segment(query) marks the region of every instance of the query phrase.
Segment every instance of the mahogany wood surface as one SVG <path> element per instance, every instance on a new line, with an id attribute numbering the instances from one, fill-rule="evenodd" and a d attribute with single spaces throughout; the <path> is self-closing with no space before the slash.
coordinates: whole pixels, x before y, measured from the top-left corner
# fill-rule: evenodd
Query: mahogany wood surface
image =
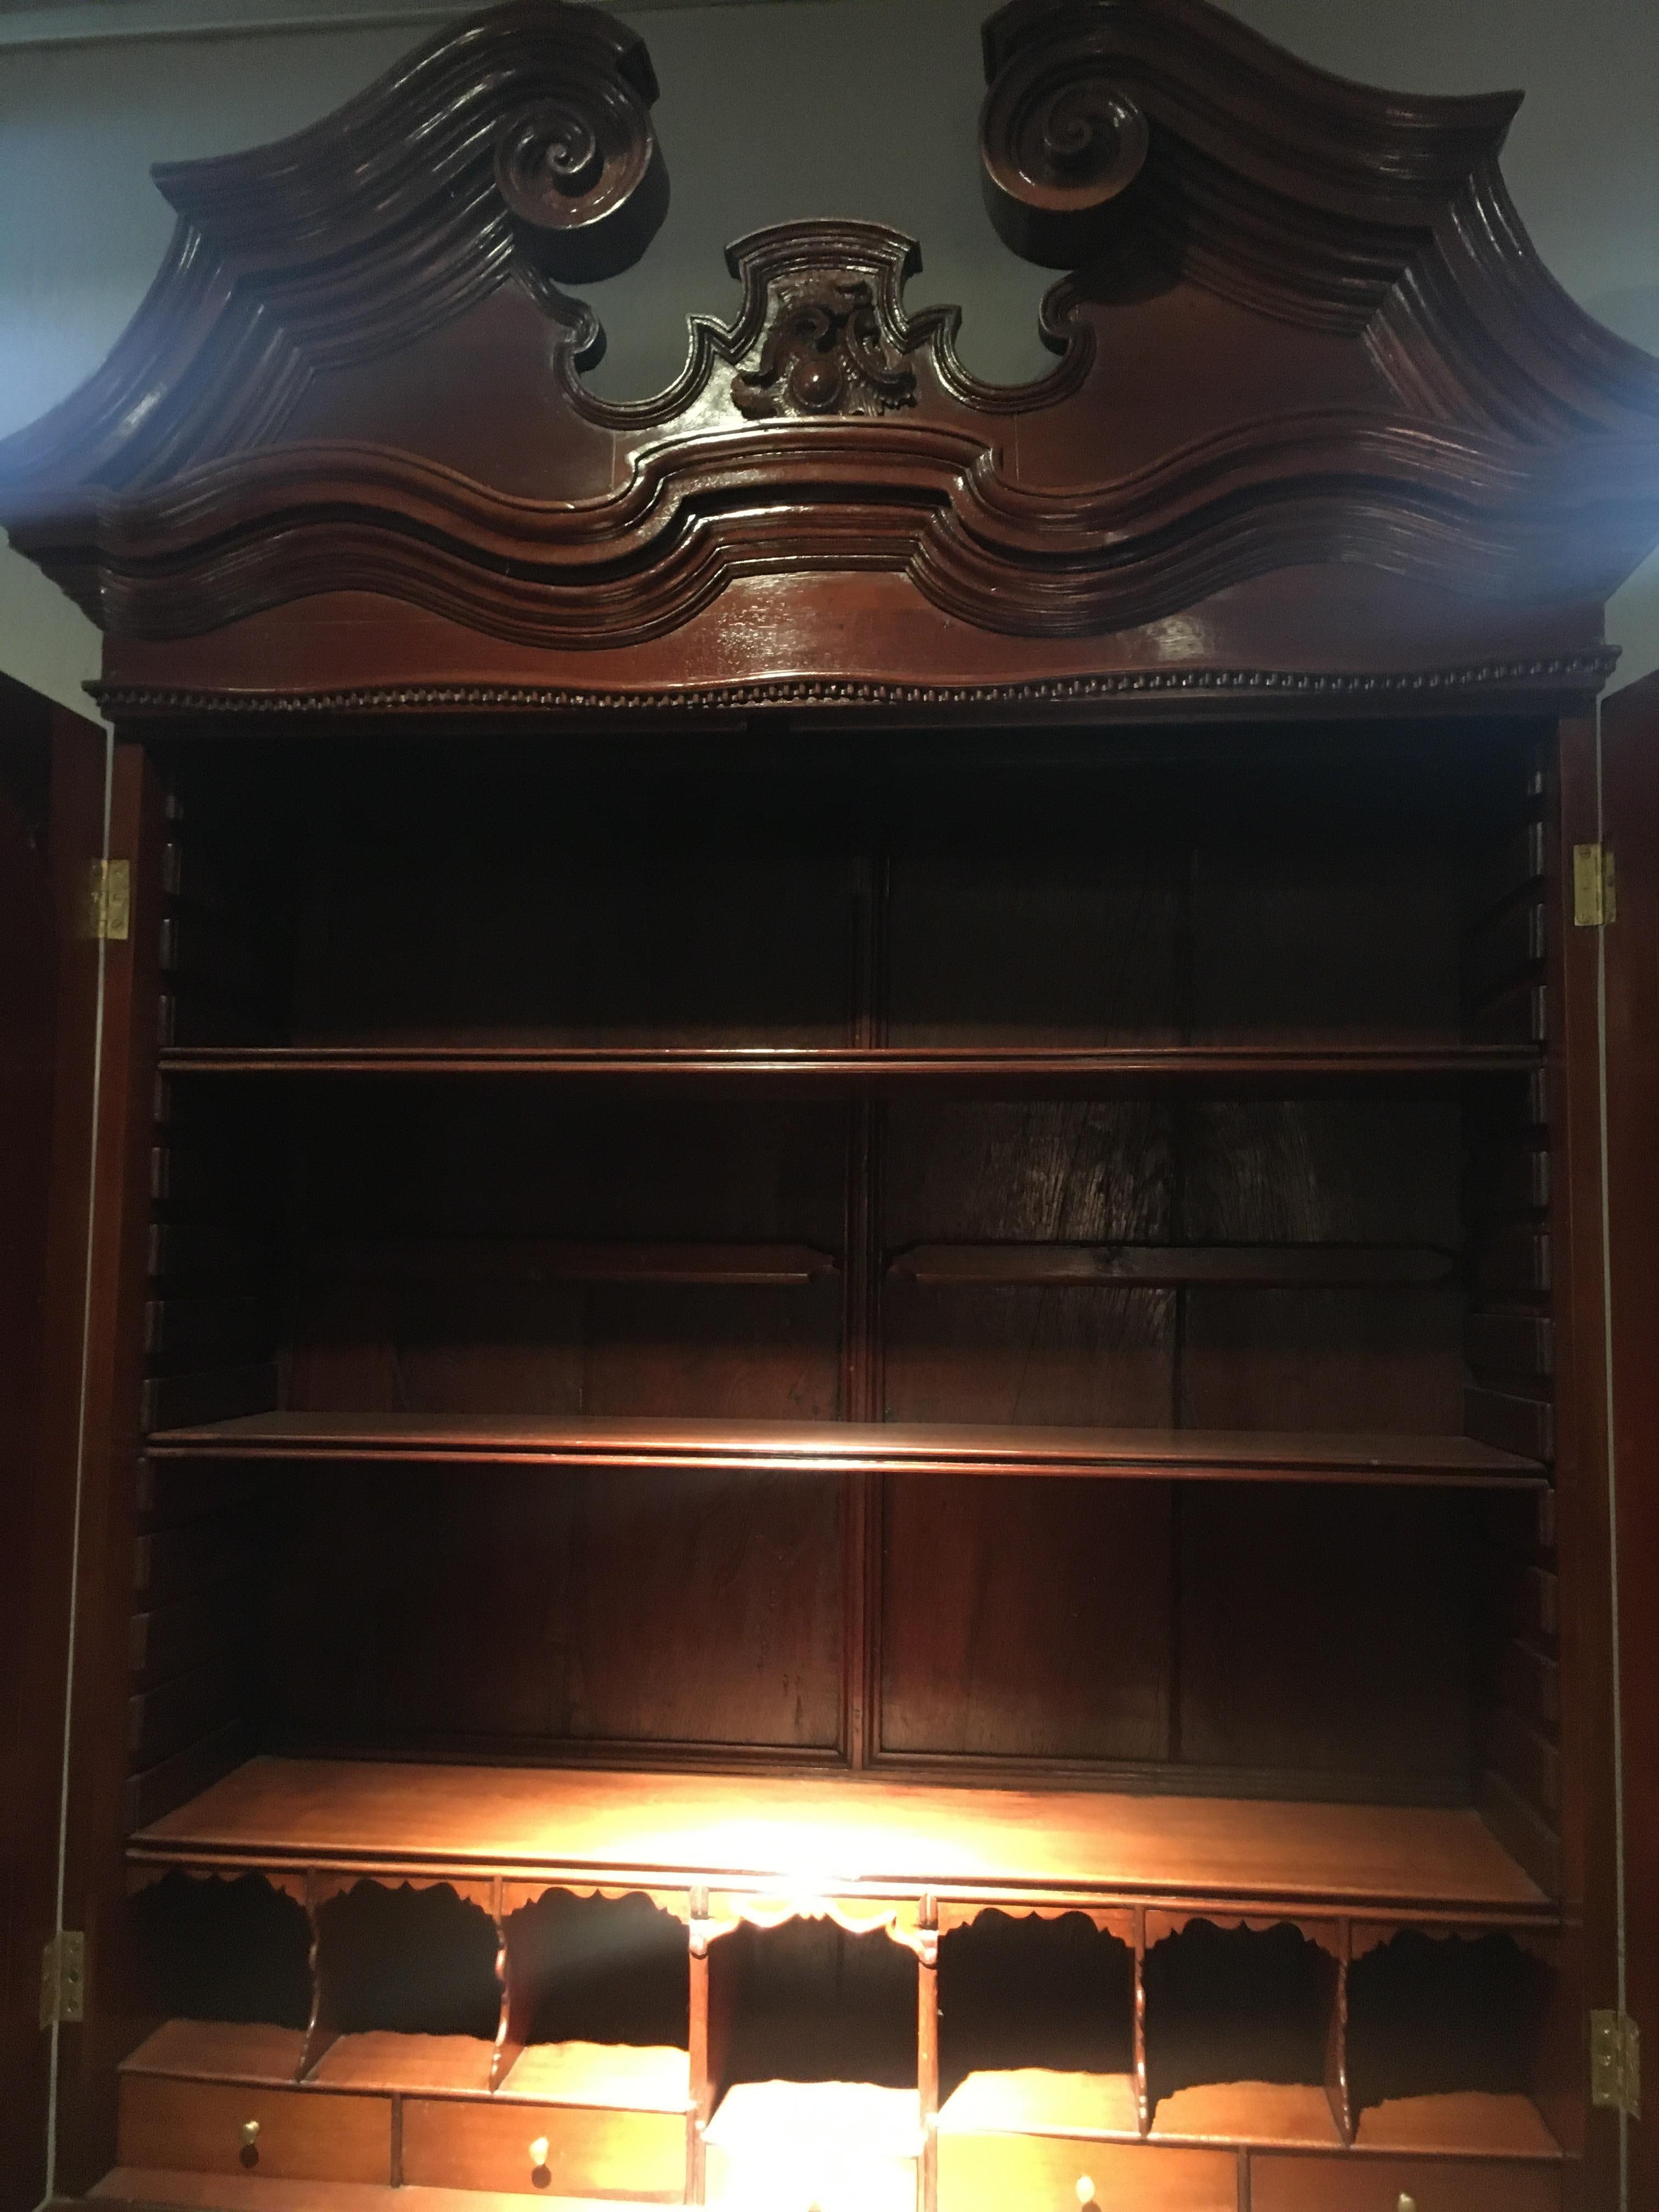
<path id="1" fill-rule="evenodd" d="M 644 2205 L 616 2197 L 576 2199 L 534 2192 L 497 2192 L 346 2182 L 338 2180 L 293 2182 L 249 2175 L 220 2176 L 175 2170 L 116 2168 L 107 2174 L 81 2200 L 118 2204 L 137 2212 L 256 2212 L 262 2205 L 273 2212 L 529 2212 L 529 2207 L 543 2207 L 543 2212 L 647 2212 Z"/>
<path id="2" fill-rule="evenodd" d="M 1471 2091 L 1387 2101 L 1362 2113 L 1356 2135 L 1356 2148 L 1382 2152 L 1462 2150 L 1520 2156 L 1556 2157 L 1559 2152 L 1531 2100 Z"/>
<path id="3" fill-rule="evenodd" d="M 1090 1284 L 1163 1287 L 1205 1283 L 1285 1287 L 1310 1285 L 1358 1285 L 1440 1281 L 1454 1270 L 1453 1255 L 1408 1246 L 1116 1246 L 1058 1243 L 1048 1244 L 917 1245 L 895 1256 L 888 1270 L 895 1277 L 923 1284 L 1063 1286 Z"/>
<path id="4" fill-rule="evenodd" d="M 0 1170 L 0 1437 L 12 1477 L 15 1582 L 0 1611 L 0 2069 L 11 2088 L 0 2117 L 0 2203 L 27 2212 L 45 2189 L 50 2044 L 39 2027 L 39 1957 L 57 1922 L 58 1832 L 74 1540 L 75 1457 L 81 1398 L 99 951 L 84 932 L 87 869 L 102 848 L 103 732 L 9 682 L 0 686 L 0 870 L 8 952 L 0 981 L 0 1093 L 5 1164 Z"/>
<path id="5" fill-rule="evenodd" d="M 997 1475 L 1139 1476 L 1307 1481 L 1537 1484 L 1542 1474 L 1537 1463 L 1462 1437 L 1140 1428 L 1107 1430 L 945 1424 L 775 1423 L 498 1417 L 489 1421 L 416 1415 L 273 1413 L 152 1434 L 145 1449 L 155 1461 L 179 1458 L 423 1462 L 638 1468 L 761 1468 L 783 1472 L 869 1471 Z"/>
<path id="6" fill-rule="evenodd" d="M 246 2171 L 275 2179 L 374 2182 L 392 2177 L 392 2106 L 390 2098 L 313 2096 L 300 2089 L 181 2081 L 166 2077 L 126 2075 L 120 2084 L 118 2154 L 120 2164 L 143 2166 L 169 2156 L 196 2170 L 225 2175 Z M 250 2123 L 258 2126 L 257 2142 L 250 2145 L 242 2131 Z"/>
<path id="7" fill-rule="evenodd" d="M 684 2203 L 688 2130 L 683 2116 L 665 2113 L 441 2101 L 414 2097 L 403 2100 L 402 2171 L 407 2184 L 418 2186 L 507 2191 L 540 2187 L 566 2195 L 625 2190 L 642 2202 Z"/>
<path id="8" fill-rule="evenodd" d="M 1236 2212 L 1238 2161 L 1231 2150 L 1145 2147 L 1043 2136 L 950 2134 L 939 2137 L 939 2198 L 941 2212 L 986 2212 L 1008 2203 L 1104 2205 L 1123 2197 L 1153 2212 Z"/>
<path id="9" fill-rule="evenodd" d="M 583 380 L 604 335 L 577 287 L 637 263 L 667 204 L 650 57 L 611 14 L 520 1 L 435 34 L 349 106 L 277 146 L 159 173 L 179 224 L 161 275 L 103 370 L 0 453 L 0 520 L 106 629 L 113 851 L 134 862 L 133 935 L 107 947 L 96 1127 L 79 1067 L 86 963 L 63 968 L 37 1550 L 67 1559 L 69 1499 L 82 1501 L 65 1917 L 89 1936 L 88 2020 L 62 2040 L 60 2180 L 84 2190 L 122 2148 L 106 2198 L 290 2212 L 495 2204 L 772 2184 L 809 2136 L 866 2160 L 860 2203 L 939 2212 L 1095 2198 L 1201 2212 L 1607 2212 L 1620 2130 L 1586 2100 L 1586 2012 L 1619 2001 L 1602 1217 L 1608 1202 L 1621 1478 L 1641 1460 L 1643 1083 L 1601 1097 L 1601 987 L 1613 1069 L 1640 1060 L 1644 930 L 1574 925 L 1573 847 L 1627 836 L 1632 916 L 1647 912 L 1641 746 L 1614 735 L 1604 795 L 1589 704 L 1610 667 L 1601 606 L 1659 537 L 1659 366 L 1592 323 L 1540 268 L 1497 168 L 1514 97 L 1419 101 L 1312 71 L 1202 0 L 1012 0 L 987 23 L 978 159 L 988 217 L 1012 251 L 1051 267 L 1045 376 L 1005 389 L 965 368 L 953 309 L 922 305 L 915 242 L 874 223 L 798 221 L 737 242 L 733 318 L 695 317 L 684 374 L 649 400 L 604 401 Z M 1630 1773 L 1632 1991 L 1648 1971 L 1643 1778 Z M 27 1613 L 31 1665 L 58 1680 L 64 1577 L 40 1568 Z M 250 2172 L 246 2099 L 271 2101 Z"/>
<path id="10" fill-rule="evenodd" d="M 71 1762 L 64 1883 L 66 1922 L 88 1932 L 88 2005 L 86 2026 L 67 2042 L 60 2076 L 59 2186 L 86 2188 L 114 2157 L 112 2087 L 118 2063 L 149 2028 L 125 1913 L 120 1850 L 131 1720 L 127 1675 L 133 1596 L 143 1358 L 144 1255 L 149 1212 L 149 1167 L 154 1126 L 154 1015 L 159 977 L 161 804 L 159 781 L 142 747 L 116 744 L 109 784 L 108 849 L 131 862 L 130 936 L 106 945 L 97 1108 L 92 1152 L 92 1249 L 76 1302 L 88 1331 L 83 1400 L 77 1387 L 76 1409 L 82 1472 Z"/>
<path id="11" fill-rule="evenodd" d="M 1140 2133 L 1133 2081 L 1129 2075 L 1060 2073 L 1048 2069 L 1030 2069 L 977 2071 L 963 2078 L 939 2109 L 939 2130 L 972 2134 L 1033 2133 L 1138 2138 Z"/>
<path id="12" fill-rule="evenodd" d="M 730 1879 L 793 1887 L 897 1885 L 898 1893 L 993 1889 L 1164 1893 L 1433 1906 L 1548 1923 L 1547 1902 L 1472 1812 L 1420 1808 L 1320 1806 L 939 1788 L 860 1780 L 537 1771 L 258 1759 L 131 1840 L 132 1864 L 446 1868 Z"/>
<path id="13" fill-rule="evenodd" d="M 639 255 L 659 219 L 666 185 L 648 111 L 655 87 L 644 47 L 599 15 L 507 10 L 436 39 L 346 110 L 282 147 L 162 173 L 181 224 L 166 271 L 102 374 L 0 455 L 11 532 L 112 629 L 167 640 L 231 624 L 328 586 L 381 592 L 500 640 L 625 647 L 673 633 L 746 571 L 789 575 L 836 563 L 902 580 L 921 601 L 981 632 L 1059 639 L 1152 622 L 1271 570 L 1346 557 L 1462 595 L 1477 546 L 1490 592 L 1566 606 L 1601 599 L 1651 540 L 1656 485 L 1651 364 L 1582 317 L 1537 270 L 1496 171 L 1510 100 L 1408 103 L 1309 71 L 1212 9 L 1174 1 L 1106 24 L 1073 3 L 1003 9 L 990 33 L 981 150 L 991 209 L 1014 248 L 1072 271 L 1042 311 L 1059 367 L 1027 387 L 991 388 L 962 368 L 951 309 L 905 310 L 915 241 L 871 223 L 785 224 L 731 249 L 744 302 L 730 325 L 697 318 L 685 374 L 653 401 L 616 405 L 580 385 L 599 327 L 556 283 Z M 1043 120 L 1058 100 L 1108 100 L 1117 120 L 1080 153 L 1058 156 Z M 543 175 L 554 88 L 592 155 L 556 192 Z M 505 404 L 459 410 L 445 399 L 483 354 Z M 769 638 L 735 655 L 744 678 L 778 672 Z M 383 177 L 371 213 L 353 194 L 368 145 Z M 1300 118 L 1293 139 L 1264 125 L 1278 101 Z M 198 269 L 218 307 L 189 315 Z"/>
<path id="14" fill-rule="evenodd" d="M 585 1051 L 577 1048 L 434 1047 L 175 1047 L 162 1053 L 160 1067 L 166 1074 L 538 1074 L 610 1083 L 641 1080 L 778 1085 L 932 1080 L 994 1091 L 1002 1086 L 1066 1090 L 1163 1081 L 1213 1084 L 1340 1083 L 1373 1079 L 1403 1081 L 1527 1072 L 1537 1065 L 1537 1054 L 1526 1047 L 1472 1044 L 1440 1046 L 1172 1046 L 1153 1049 L 1066 1048 L 812 1049 L 760 1046 L 732 1049 L 657 1048 Z"/>
<path id="15" fill-rule="evenodd" d="M 1563 2201 L 1563 2178 L 1559 2172 L 1499 2162 L 1450 2164 L 1406 2159 L 1365 2162 L 1266 2154 L 1250 2156 L 1250 2212 L 1397 2212 L 1402 2195 L 1426 2209 L 1442 2201 L 1455 2206 L 1458 2212 L 1557 2212 Z"/>
<path id="16" fill-rule="evenodd" d="M 1654 954 L 1659 872 L 1659 684 L 1650 677 L 1615 696 L 1603 713 L 1603 836 L 1614 858 L 1618 918 L 1603 933 L 1607 1001 L 1607 1095 L 1609 1188 L 1615 1200 L 1608 1218 L 1617 1554 L 1620 1595 L 1620 1690 L 1623 1740 L 1625 2007 L 1638 2022 L 1659 2019 L 1659 1781 L 1644 1751 L 1659 1724 L 1654 1663 L 1649 1644 L 1656 1552 L 1653 1457 L 1659 1434 L 1659 1403 L 1647 1346 L 1653 1341 L 1659 1207 L 1651 1140 L 1659 1088 L 1659 974 Z M 1659 2191 L 1659 2153 L 1648 2123 L 1627 2128 L 1632 2203 Z"/>
<path id="17" fill-rule="evenodd" d="M 1573 848 L 1598 840 L 1601 826 L 1595 726 L 1587 716 L 1560 726 L 1544 846 L 1550 913 L 1550 987 L 1559 1008 L 1548 1047 L 1547 1122 L 1550 1152 L 1550 1301 L 1554 1328 L 1558 1513 L 1524 1566 L 1553 1577 L 1556 1604 L 1537 1643 L 1559 1660 L 1561 1698 L 1559 1842 L 1521 1793 L 1495 1773 L 1482 1791 L 1496 1825 L 1566 1900 L 1583 1900 L 1582 1937 L 1571 1934 L 1556 1999 L 1540 2046 L 1535 2080 L 1540 2109 L 1568 2155 L 1563 2195 L 1571 2212 L 1589 2212 L 1618 2191 L 1618 2116 L 1587 2104 L 1583 2091 L 1589 2010 L 1617 2003 L 1617 1890 L 1613 1790 L 1614 1756 L 1610 1585 L 1612 1552 L 1607 1469 L 1607 1352 L 1603 1209 L 1611 1194 L 1603 1179 L 1599 933 L 1574 923 Z"/>
<path id="18" fill-rule="evenodd" d="M 1338 2148 L 1341 2139 L 1322 2086 L 1246 2081 L 1183 2088 L 1160 2099 L 1152 2118 L 1151 2136 L 1157 2140 L 1244 2140 L 1265 2144 Z"/>

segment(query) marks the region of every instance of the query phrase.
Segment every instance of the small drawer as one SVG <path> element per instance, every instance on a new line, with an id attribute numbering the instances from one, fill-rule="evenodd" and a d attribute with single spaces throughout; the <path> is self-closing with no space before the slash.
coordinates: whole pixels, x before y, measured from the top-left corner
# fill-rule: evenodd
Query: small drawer
<path id="1" fill-rule="evenodd" d="M 1360 2155 L 1332 2156 L 1254 2155 L 1251 2160 L 1251 2212 L 1400 2212 L 1402 2197 L 1415 2212 L 1562 2212 L 1562 2186 L 1559 2166 L 1465 2159 L 1421 2160 Z"/>
<path id="2" fill-rule="evenodd" d="M 404 2185 L 525 2194 L 538 2190 L 554 2197 L 617 2197 L 640 2202 L 683 2203 L 686 2186 L 689 2124 L 683 2114 L 410 2097 L 404 2100 L 402 2178 Z"/>
<path id="3" fill-rule="evenodd" d="M 186 2080 L 127 2075 L 119 2083 L 118 2160 L 123 2166 L 216 2173 L 247 2172 L 270 2179 L 389 2184 L 392 2179 L 391 2100 L 382 2097 L 331 2094 L 303 2089 L 256 2088 Z"/>
<path id="4" fill-rule="evenodd" d="M 941 2133 L 938 2143 L 939 2212 L 1079 2212 L 1079 2207 L 1097 2206 L 1100 2212 L 1237 2212 L 1237 2159 L 1232 2152 L 1168 2148 L 1160 2146 L 1044 2136 Z"/>

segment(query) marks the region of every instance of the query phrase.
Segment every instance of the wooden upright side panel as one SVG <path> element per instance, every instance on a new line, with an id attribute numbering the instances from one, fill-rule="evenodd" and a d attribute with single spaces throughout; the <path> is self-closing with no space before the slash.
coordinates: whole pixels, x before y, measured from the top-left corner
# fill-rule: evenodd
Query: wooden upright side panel
<path id="1" fill-rule="evenodd" d="M 64 1915 L 87 1937 L 87 2025 L 67 2032 L 59 2074 L 58 2186 L 64 2192 L 87 2190 L 114 2160 L 114 2068 L 147 2031 L 130 1974 L 122 1853 L 129 1715 L 129 1636 L 133 1589 L 149 1154 L 154 1134 L 156 1006 L 159 986 L 161 803 L 158 783 L 142 747 L 117 744 L 110 798 L 109 852 L 131 865 L 129 934 L 106 945 L 92 1155 L 91 1265 L 81 1279 L 88 1334 L 84 1402 L 77 1417 L 80 1492 Z"/>
<path id="2" fill-rule="evenodd" d="M 1547 1115 L 1551 1141 L 1551 1229 L 1556 1352 L 1559 1628 L 1561 1694 L 1560 1893 L 1565 1931 L 1561 1966 L 1535 2086 L 1546 2119 L 1569 2154 L 1565 2196 L 1571 2212 L 1599 2212 L 1617 2203 L 1617 2136 L 1607 2114 L 1589 2110 L 1589 2009 L 1613 2002 L 1616 1947 L 1616 1875 L 1613 1849 L 1611 1657 L 1607 1614 L 1607 1393 L 1596 932 L 1574 924 L 1572 849 L 1596 838 L 1595 726 L 1587 717 L 1561 723 L 1547 868 L 1549 888 L 1551 1031 L 1547 1062 Z"/>
<path id="3" fill-rule="evenodd" d="M 1651 676 L 1611 701 L 1603 715 L 1603 825 L 1614 866 L 1615 917 L 1603 933 L 1606 982 L 1609 1248 L 1624 1773 L 1626 2008 L 1659 2047 L 1659 1373 L 1654 1357 L 1659 1337 L 1659 676 Z M 1648 2117 L 1629 2127 L 1629 2205 L 1634 2209 L 1659 2200 L 1659 2114 L 1650 2100 Z"/>
<path id="4" fill-rule="evenodd" d="M 95 726 L 8 683 L 0 692 L 0 1468 L 3 1468 L 5 1550 L 0 1577 L 0 2205 L 9 2212 L 39 2203 L 46 2185 L 46 2113 L 52 2042 L 38 2024 L 41 1953 L 55 1922 L 58 1796 L 73 1537 L 74 1455 L 81 1381 L 98 945 L 82 933 L 88 867 L 101 851 L 104 736 Z"/>

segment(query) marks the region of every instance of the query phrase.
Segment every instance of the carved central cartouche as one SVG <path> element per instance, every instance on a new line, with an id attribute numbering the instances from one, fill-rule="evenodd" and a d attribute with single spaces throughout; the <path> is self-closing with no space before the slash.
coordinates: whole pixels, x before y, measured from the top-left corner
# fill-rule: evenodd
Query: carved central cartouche
<path id="1" fill-rule="evenodd" d="M 826 276 L 811 283 L 780 291 L 757 368 L 733 378 L 732 398 L 739 411 L 754 420 L 787 416 L 878 415 L 915 405 L 917 377 L 883 337 L 880 317 L 871 283 L 861 278 Z"/>

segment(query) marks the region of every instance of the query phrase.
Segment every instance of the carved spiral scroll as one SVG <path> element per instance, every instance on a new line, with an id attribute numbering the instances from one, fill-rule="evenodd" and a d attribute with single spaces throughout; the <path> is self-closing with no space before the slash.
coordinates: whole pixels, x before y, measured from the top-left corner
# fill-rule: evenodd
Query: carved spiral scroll
<path id="1" fill-rule="evenodd" d="M 617 75 L 582 76 L 520 110 L 503 125 L 496 142 L 495 172 L 499 190 L 519 223 L 526 252 L 546 272 L 567 282 L 591 281 L 617 273 L 637 259 L 662 222 L 668 204 L 668 178 L 646 104 L 633 86 Z"/>
<path id="2" fill-rule="evenodd" d="M 1079 74 L 1075 58 L 1040 49 L 1012 57 L 994 76 L 981 115 L 981 145 L 984 193 L 992 220 L 1006 243 L 1024 258 L 1043 265 L 1074 269 L 1093 258 L 1103 241 L 1111 204 L 1136 178 L 1146 159 L 1149 143 L 1146 118 L 1131 96 L 1102 72 Z"/>

